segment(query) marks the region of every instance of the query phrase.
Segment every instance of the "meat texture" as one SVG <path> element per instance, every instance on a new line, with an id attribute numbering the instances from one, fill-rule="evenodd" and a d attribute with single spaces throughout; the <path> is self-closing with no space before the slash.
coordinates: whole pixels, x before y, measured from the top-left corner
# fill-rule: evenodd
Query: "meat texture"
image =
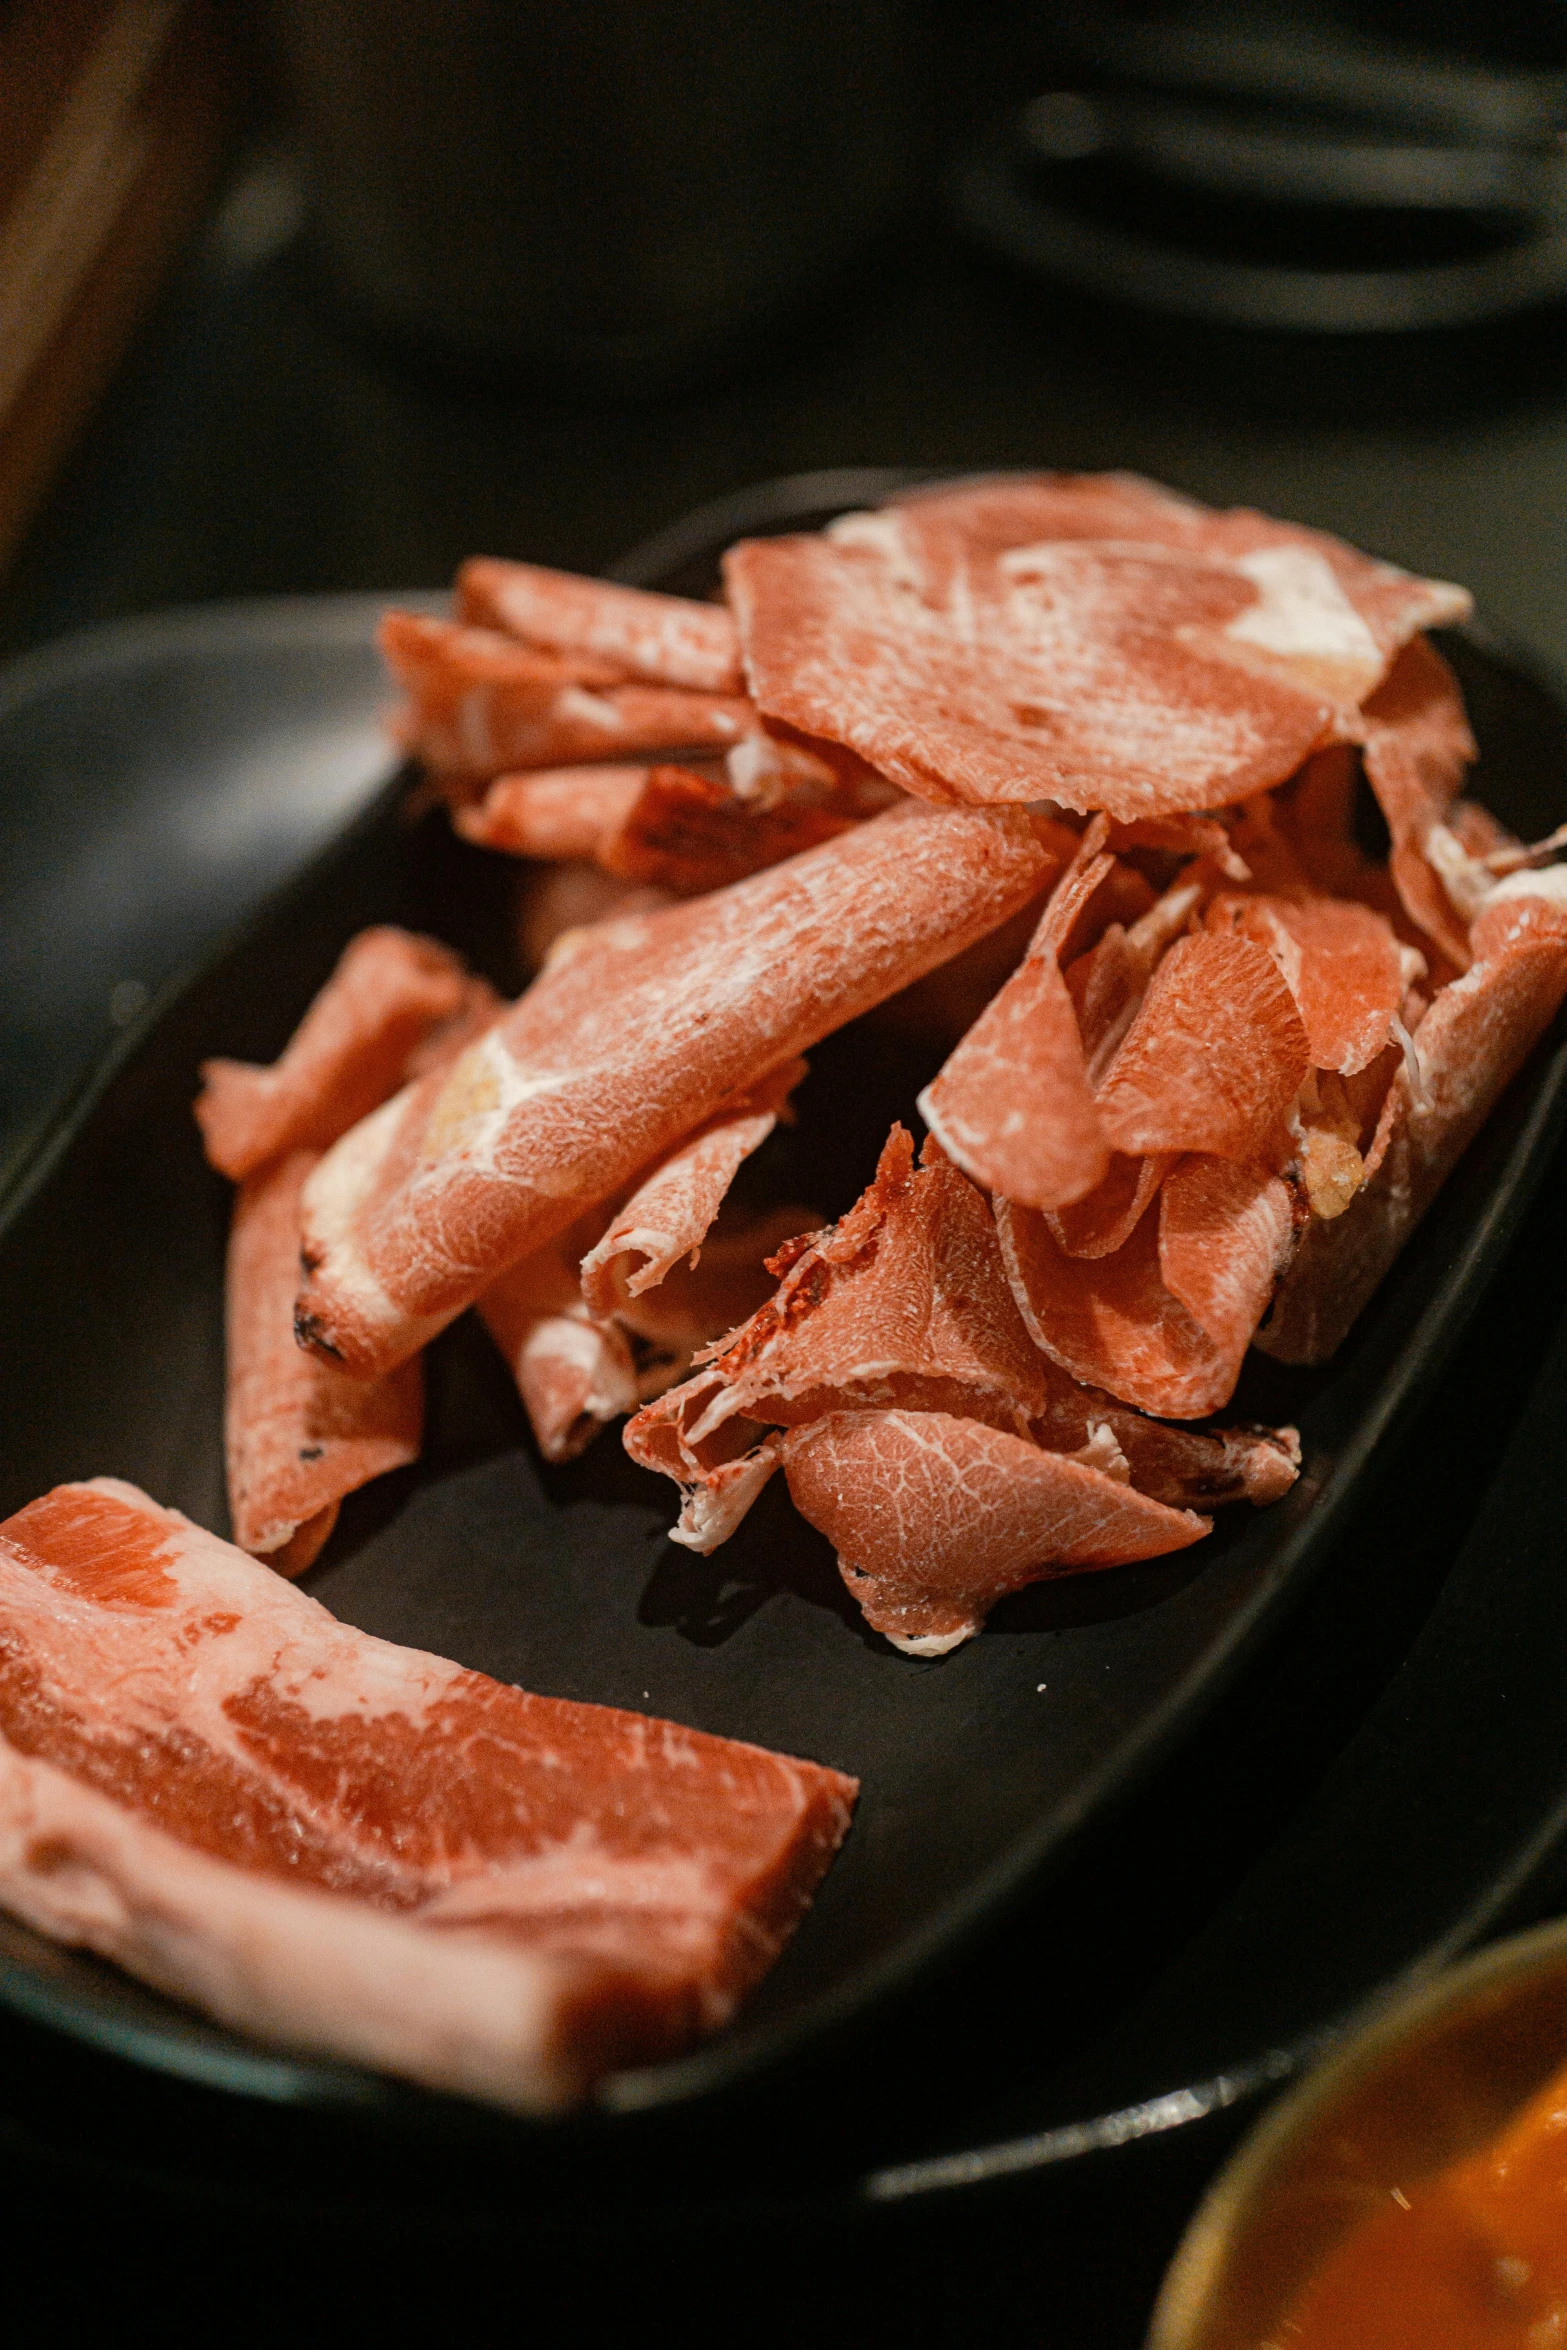
<path id="1" fill-rule="evenodd" d="M 940 801 L 1050 800 L 1129 821 L 1218 806 L 1284 781 L 1378 684 L 1394 652 L 1418 630 L 1467 611 L 1464 592 L 1372 562 L 1336 540 L 1248 513 L 1216 514 L 1123 476 L 1092 482 L 1062 476 L 993 480 L 842 518 L 818 536 L 744 542 L 726 557 L 725 574 L 752 693 L 764 715 L 850 746 L 904 789 Z"/>
<path id="2" fill-rule="evenodd" d="M 319 1154 L 296 1150 L 246 1178 L 236 1200 L 227 1256 L 225 1311 L 227 1364 L 225 1443 L 230 1514 L 236 1544 L 287 1575 L 303 1573 L 333 1531 L 342 1498 L 373 1479 L 418 1458 L 423 1424 L 422 1367 L 417 1357 L 386 1376 L 360 1381 L 296 1346 L 291 1308 L 298 1279 L 301 1192 Z"/>
<path id="3" fill-rule="evenodd" d="M 107 1480 L 56 1489 L 0 1527 L 0 1902 L 48 1935 L 88 1947 L 261 2039 L 372 2064 L 434 2086 L 531 2112 L 571 2103 L 608 2069 L 659 2056 L 723 2022 L 787 1940 L 847 1829 L 857 1784 L 838 1772 L 609 1707 L 538 1697 L 338 1624 L 315 1601 L 133 1488 Z"/>
<path id="4" fill-rule="evenodd" d="M 496 1005 L 487 988 L 467 975 L 460 958 L 443 945 L 389 926 L 363 931 L 352 940 L 276 1063 L 267 1067 L 220 1058 L 202 1063 L 203 1090 L 194 1109 L 210 1163 L 236 1182 L 281 1153 L 301 1148 L 323 1150 L 404 1082 L 409 1055 L 482 1002 Z"/>
<path id="5" fill-rule="evenodd" d="M 304 1257 L 309 1268 L 295 1323 L 303 1340 L 365 1377 L 404 1359 L 511 1265 L 563 1228 L 588 1200 L 608 1195 L 771 1069 L 995 928 L 1037 891 L 1056 860 L 1022 810 L 928 812 L 900 806 L 759 876 L 647 918 L 598 926 L 445 1074 L 403 1094 L 343 1138 L 306 1187 Z"/>
<path id="6" fill-rule="evenodd" d="M 641 1393 L 627 1337 L 612 1321 L 596 1317 L 582 1296 L 579 1267 L 583 1250 L 599 1236 L 605 1211 L 591 1209 L 579 1222 L 500 1276 L 479 1298 L 478 1311 L 512 1373 L 542 1456 L 555 1463 L 576 1457 L 608 1422 L 636 1409 Z"/>
<path id="7" fill-rule="evenodd" d="M 1471 968 L 1439 991 L 1414 1034 L 1414 1070 L 1402 1063 L 1388 1092 L 1364 1183 L 1344 1212 L 1329 1221 L 1312 1219 L 1257 1345 L 1282 1362 L 1320 1363 L 1335 1351 L 1567 993 L 1567 907 L 1533 891 L 1514 893 L 1510 885 L 1480 913 L 1468 934 Z M 1514 881 L 1547 881 L 1549 877 L 1518 874 Z"/>
<path id="8" fill-rule="evenodd" d="M 1127 1563 L 1184 1548 L 1212 1530 L 1210 1518 L 1170 1509 L 1092 1466 L 1042 1449 L 993 1426 L 940 1413 L 893 1411 L 832 1413 L 792 1432 L 781 1449 L 791 1497 L 802 1514 L 834 1543 L 844 1579 L 871 1626 L 909 1655 L 942 1655 L 976 1633 L 999 1598 L 1049 1575 Z"/>
<path id="9" fill-rule="evenodd" d="M 723 693 L 742 690 L 738 650 L 732 618 L 721 606 L 631 588 L 522 563 L 475 556 L 461 566 L 457 581 L 457 605 L 462 620 L 501 630 L 564 655 L 601 661 L 625 678 Z"/>

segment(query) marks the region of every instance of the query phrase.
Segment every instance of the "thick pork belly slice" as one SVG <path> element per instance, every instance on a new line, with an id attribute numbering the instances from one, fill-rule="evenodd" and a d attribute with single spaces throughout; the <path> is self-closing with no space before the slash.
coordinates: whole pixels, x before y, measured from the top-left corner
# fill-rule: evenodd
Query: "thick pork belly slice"
<path id="1" fill-rule="evenodd" d="M 1211 1530 L 1210 1518 L 1167 1508 L 1096 1468 L 1046 1451 L 1000 1429 L 945 1414 L 895 1411 L 834 1413 L 792 1432 L 782 1447 L 785 1470 L 794 1504 L 835 1545 L 843 1579 L 872 1626 L 907 1654 L 943 1655 L 977 1632 L 997 1600 L 1046 1576 L 1127 1563 L 1187 1547 Z"/>
<path id="2" fill-rule="evenodd" d="M 1499 890 L 1468 932 L 1473 959 L 1468 971 L 1439 990 L 1414 1034 L 1418 1084 L 1402 1064 L 1390 1085 L 1375 1143 L 1367 1156 L 1368 1178 L 1342 1213 L 1329 1220 L 1312 1217 L 1284 1279 L 1272 1314 L 1256 1339 L 1259 1349 L 1286 1363 L 1316 1363 L 1329 1359 L 1391 1266 L 1450 1172 L 1559 1008 L 1567 988 L 1567 906 L 1512 883 L 1548 883 L 1550 876 L 1517 874 Z"/>
<path id="3" fill-rule="evenodd" d="M 300 1574 L 312 1563 L 332 1531 L 341 1499 L 370 1480 L 418 1459 L 423 1425 L 422 1365 L 416 1357 L 384 1377 L 362 1382 L 297 1347 L 291 1314 L 298 1275 L 301 1193 L 319 1154 L 299 1150 L 246 1178 L 236 1200 L 227 1256 L 225 1315 L 227 1360 L 225 1439 L 229 1502 L 235 1542 L 287 1575 Z"/>
<path id="4" fill-rule="evenodd" d="M 304 1254 L 309 1270 L 295 1324 L 303 1340 L 364 1377 L 404 1359 L 508 1268 L 569 1223 L 585 1199 L 607 1197 L 764 1074 L 994 929 L 1037 892 L 1058 861 L 1022 810 L 930 811 L 902 805 L 763 874 L 655 915 L 598 926 L 549 968 L 496 1026 L 446 1073 L 405 1094 L 346 1136 L 316 1172 L 306 1193 Z"/>
<path id="5" fill-rule="evenodd" d="M 614 666 L 624 677 L 712 692 L 742 691 L 737 641 L 731 615 L 722 607 L 512 561 L 477 556 L 462 564 L 457 577 L 457 606 L 463 620 L 494 628 L 565 655 L 590 657 Z"/>
<path id="6" fill-rule="evenodd" d="M 325 1149 L 404 1082 L 409 1055 L 465 1015 L 477 990 L 490 1005 L 496 1002 L 482 983 L 469 978 L 459 957 L 438 942 L 389 926 L 364 931 L 351 941 L 276 1063 L 267 1067 L 220 1058 L 202 1064 L 203 1091 L 194 1107 L 208 1158 L 219 1171 L 237 1181 L 286 1150 Z"/>
<path id="7" fill-rule="evenodd" d="M 265 2039 L 351 2057 L 525 2110 L 566 2102 L 610 2066 L 655 2056 L 722 2022 L 777 1955 L 846 1832 L 857 1784 L 837 1772 L 616 1709 L 534 1696 L 345 1627 L 297 1589 L 130 1487 L 106 1480 L 58 1488 L 0 1526 L 0 1899 L 44 1930 L 91 1947 Z"/>

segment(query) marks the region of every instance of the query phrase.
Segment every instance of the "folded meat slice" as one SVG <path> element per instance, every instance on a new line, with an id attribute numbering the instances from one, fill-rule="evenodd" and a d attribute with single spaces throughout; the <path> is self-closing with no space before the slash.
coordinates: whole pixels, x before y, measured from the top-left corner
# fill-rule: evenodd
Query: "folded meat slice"
<path id="1" fill-rule="evenodd" d="M 1468 971 L 1439 990 L 1414 1033 L 1415 1075 L 1403 1064 L 1390 1085 L 1375 1140 L 1366 1158 L 1367 1178 L 1343 1213 L 1328 1220 L 1312 1217 L 1257 1344 L 1262 1351 L 1290 1363 L 1321 1363 L 1334 1352 L 1392 1264 L 1439 1189 L 1567 995 L 1567 906 L 1510 884 L 1475 920 L 1467 940 L 1473 959 Z M 1513 881 L 1548 879 L 1520 874 Z"/>
<path id="2" fill-rule="evenodd" d="M 463 620 L 498 629 L 562 654 L 588 657 L 610 664 L 624 677 L 712 692 L 741 691 L 738 649 L 732 617 L 723 607 L 512 561 L 476 556 L 460 566 L 456 587 L 457 607 Z"/>
<path id="3" fill-rule="evenodd" d="M 1013 1292 L 1029 1332 L 1039 1346 L 1070 1374 L 1158 1418 L 1202 1418 L 1229 1402 L 1248 1346 L 1295 1244 L 1295 1218 L 1290 1186 L 1263 1164 L 1240 1164 L 1194 1155 L 1181 1159 L 1128 1239 L 1115 1252 L 1090 1259 L 1070 1257 L 1059 1247 L 1044 1216 L 998 1201 L 996 1226 Z"/>
<path id="4" fill-rule="evenodd" d="M 695 1261 L 740 1166 L 772 1133 L 791 1093 L 806 1075 L 806 1064 L 797 1058 L 783 1064 L 687 1138 L 640 1183 L 581 1262 L 581 1295 L 592 1313 L 606 1319 L 645 1293 L 658 1287 L 682 1258 Z"/>
<path id="5" fill-rule="evenodd" d="M 740 797 L 725 780 L 676 765 L 553 770 L 499 777 L 480 801 L 454 810 L 455 829 L 476 845 L 533 857 L 590 858 L 611 875 L 689 896 L 722 886 L 843 832 L 857 818 L 824 800 L 819 790 L 784 793 L 764 804 Z"/>
<path id="6" fill-rule="evenodd" d="M 365 1377 L 406 1357 L 509 1267 L 569 1223 L 583 1199 L 607 1196 L 762 1075 L 992 930 L 1035 893 L 1057 861 L 1022 810 L 928 812 L 905 804 L 749 880 L 646 918 L 596 926 L 439 1080 L 427 1080 L 352 1131 L 323 1162 L 307 1188 L 304 1255 L 309 1270 L 295 1322 L 303 1340 Z"/>
<path id="7" fill-rule="evenodd" d="M 101 1480 L 58 1488 L 0 1526 L 0 1901 L 48 1934 L 90 1947 L 246 2032 L 356 2060 L 525 2111 L 566 2104 L 612 2066 L 655 2057 L 725 2020 L 791 1933 L 847 1829 L 857 1784 L 838 1772 L 617 1709 L 533 1695 L 341 1625 L 302 1592 L 129 1486 Z"/>
<path id="8" fill-rule="evenodd" d="M 870 1624 L 906 1654 L 942 1655 L 977 1633 L 998 1599 L 1045 1577 L 1150 1558 L 1186 1547 L 1212 1530 L 1210 1518 L 1164 1506 L 1093 1466 L 1052 1453 L 991 1425 L 942 1413 L 891 1410 L 835 1412 L 791 1432 L 781 1448 L 791 1497 L 803 1516 L 836 1546 L 842 1576 Z"/>
<path id="9" fill-rule="evenodd" d="M 388 926 L 361 931 L 349 944 L 276 1063 L 269 1067 L 216 1058 L 202 1063 L 203 1090 L 194 1108 L 209 1161 L 236 1182 L 280 1153 L 300 1148 L 323 1150 L 404 1082 L 409 1055 L 482 1001 L 499 1006 L 483 983 L 469 978 L 458 955 L 435 941 Z"/>
<path id="10" fill-rule="evenodd" d="M 1086 833 L 1072 865 L 1046 906 L 1026 955 L 919 1098 L 919 1110 L 949 1157 L 986 1188 L 1039 1209 L 1062 1208 L 1093 1190 L 1107 1173 L 1110 1152 L 1090 1086 L 1078 1016 L 1060 968 L 1061 948 L 1079 913 L 1109 873 L 1112 860 L 1098 852 L 1105 828 L 1101 818 Z"/>
<path id="11" fill-rule="evenodd" d="M 1245 937 L 1204 933 L 1177 939 L 1153 974 L 1139 1008 L 1099 1087 L 1097 1101 L 1105 1133 L 1116 1149 L 1130 1155 L 1194 1150 L 1243 1161 L 1255 1153 L 1298 1091 L 1310 1065 L 1306 1034 L 1292 995 L 1271 954 Z"/>
<path id="12" fill-rule="evenodd" d="M 296 1150 L 246 1178 L 236 1200 L 227 1256 L 225 1312 L 227 1363 L 225 1442 L 230 1513 L 235 1543 L 288 1576 L 304 1572 L 334 1528 L 342 1498 L 371 1480 L 418 1458 L 423 1424 L 422 1366 L 417 1357 L 386 1376 L 360 1381 L 297 1347 L 291 1314 L 298 1277 L 301 1192 L 319 1154 Z"/>
<path id="13" fill-rule="evenodd" d="M 640 1399 L 638 1378 L 624 1332 L 594 1313 L 583 1299 L 579 1271 L 583 1249 L 595 1238 L 603 1222 L 603 1212 L 590 1210 L 581 1221 L 499 1277 L 480 1297 L 477 1309 L 512 1373 L 542 1456 L 555 1463 L 576 1457 L 609 1421 L 635 1410 Z"/>
<path id="14" fill-rule="evenodd" d="M 1458 685 L 1446 662 L 1421 638 L 1406 647 L 1379 690 L 1367 700 L 1360 722 L 1365 772 L 1388 824 L 1392 843 L 1389 867 L 1398 895 L 1411 921 L 1461 970 L 1469 960 L 1464 923 L 1454 910 L 1426 854 L 1430 829 L 1445 820 L 1461 789 L 1467 767 L 1478 756 Z"/>
<path id="15" fill-rule="evenodd" d="M 1307 1049 L 1312 1067 L 1351 1076 L 1367 1066 L 1388 1044 L 1406 987 L 1404 960 L 1391 925 L 1383 915 L 1356 901 L 1323 896 L 1296 900 L 1266 896 L 1227 894 L 1210 901 L 1204 917 L 1207 928 L 1222 935 L 1246 937 L 1271 952 L 1291 992 L 1306 1033 Z"/>

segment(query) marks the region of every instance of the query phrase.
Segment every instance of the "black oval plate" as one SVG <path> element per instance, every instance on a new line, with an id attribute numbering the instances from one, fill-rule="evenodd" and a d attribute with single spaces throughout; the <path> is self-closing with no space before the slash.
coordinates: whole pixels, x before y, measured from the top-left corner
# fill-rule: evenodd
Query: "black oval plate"
<path id="1" fill-rule="evenodd" d="M 1427 1392 L 1504 1251 L 1567 1108 L 1567 1047 L 1538 1053 L 1335 1364 L 1311 1375 L 1255 1364 L 1234 1410 L 1301 1425 L 1306 1467 L 1296 1492 L 1272 1511 L 1224 1516 L 1212 1541 L 1173 1560 L 1041 1586 L 1000 1608 L 983 1636 L 936 1665 L 901 1659 L 864 1630 L 824 1547 L 773 1488 L 727 1548 L 703 1562 L 667 1546 L 668 1489 L 631 1467 L 611 1437 L 567 1469 L 540 1468 L 499 1363 L 476 1328 L 459 1325 L 433 1349 L 427 1458 L 351 1503 L 310 1587 L 346 1620 L 539 1690 L 632 1705 L 857 1771 L 866 1788 L 853 1834 L 799 1937 L 733 2029 L 681 2061 L 611 2083 L 605 2118 L 555 2129 L 471 2120 L 575 2176 L 573 2148 L 601 2181 L 631 2148 L 638 2193 L 660 2193 L 642 2165 L 654 2136 L 744 2144 L 782 2079 L 851 2075 L 865 2027 L 1066 1856 L 1112 1865 L 1117 1802 L 1198 1723 L 1271 1623 L 1351 1537 L 1377 1451 Z M 221 1531 L 221 1272 L 229 1193 L 203 1165 L 189 1112 L 197 1061 L 212 1051 L 272 1057 L 349 934 L 373 919 L 435 929 L 515 985 L 508 916 L 515 868 L 455 843 L 439 817 L 408 823 L 400 778 L 196 977 L 172 985 L 14 1173 L 0 1205 L 0 1511 L 69 1476 L 119 1473 Z M 300 778 L 374 692 L 365 603 L 323 600 L 321 643 L 338 647 L 340 694 L 318 666 L 306 691 L 279 682 L 277 616 L 251 611 L 143 627 L 134 658 L 111 636 L 97 665 L 88 639 L 42 694 L 0 693 L 0 772 L 23 751 L 89 722 L 101 765 L 151 776 L 171 804 L 192 798 L 186 743 L 218 673 L 228 771 L 264 771 L 281 722 Z M 452 2130 L 451 2110 L 391 2083 L 254 2048 L 99 1966 L 7 1924 L 0 1939 L 0 2000 L 159 2070 L 264 2099 Z M 775 1180 L 836 1213 L 866 1179 L 890 1117 L 908 1116 L 929 1062 L 868 1028 L 823 1046 Z M 1525 834 L 1554 823 L 1567 715 L 1548 687 L 1476 637 L 1454 642 L 1484 753 L 1478 791 Z M 884 493 L 900 476 L 807 478 L 704 513 L 622 572 L 696 592 L 737 530 L 802 524 Z M 986 2174 L 974 2153 L 875 2171 L 882 2196 Z M 1116 2141 L 1091 2104 L 1035 2150 L 1043 2162 Z M 202 896 L 179 867 L 141 880 L 199 934 Z M 292 612 L 285 633 L 308 669 L 308 615 Z"/>

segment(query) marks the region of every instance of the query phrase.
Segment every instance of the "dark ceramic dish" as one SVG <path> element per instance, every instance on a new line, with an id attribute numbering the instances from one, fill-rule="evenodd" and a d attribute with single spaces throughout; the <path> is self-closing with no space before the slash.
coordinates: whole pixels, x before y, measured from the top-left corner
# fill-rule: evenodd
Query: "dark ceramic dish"
<path id="1" fill-rule="evenodd" d="M 1346 1557 L 1388 1442 L 1426 1399 L 1524 1215 L 1567 1109 L 1567 1047 L 1554 1037 L 1532 1060 L 1334 1365 L 1310 1375 L 1255 1363 L 1234 1414 L 1298 1422 L 1306 1460 L 1299 1486 L 1273 1510 L 1222 1515 L 1212 1540 L 1171 1560 L 1044 1585 L 1003 1605 L 982 1637 L 934 1665 L 902 1659 L 864 1629 L 820 1542 L 773 1487 L 737 1537 L 706 1562 L 665 1543 L 671 1492 L 630 1465 L 612 1435 L 566 1469 L 541 1468 L 498 1359 L 470 1319 L 433 1348 L 426 1459 L 352 1501 L 308 1587 L 347 1621 L 539 1690 L 633 1706 L 824 1760 L 862 1775 L 865 1790 L 853 1834 L 794 1944 L 733 2029 L 680 2061 L 611 2083 L 604 2112 L 557 2128 L 502 2123 L 358 2073 L 254 2048 L 100 1966 L 0 1920 L 0 2002 L 84 2042 L 239 2098 L 370 2120 L 399 2141 L 500 2147 L 562 2195 L 619 2178 L 644 2200 L 696 2189 L 696 2171 L 649 2164 L 650 2148 L 700 2148 L 713 2193 L 742 2195 L 735 2148 L 765 2193 L 758 2116 L 809 2081 L 822 2153 L 811 2183 L 888 2197 L 1074 2155 L 1196 2118 L 1286 2069 L 1308 2037 L 1287 1999 L 1270 2029 L 1265 1983 L 1237 2036 L 1196 1997 L 1131 2066 L 1066 2047 L 1053 2084 L 1034 2058 L 1022 2110 L 999 2077 L 988 2107 L 991 2137 L 1032 2118 L 1059 2124 L 989 2151 L 972 2100 L 958 2137 L 838 2127 L 834 2095 L 868 2109 L 904 2059 L 885 2029 L 949 1971 L 1011 1911 L 1016 1998 L 1018 1900 L 1040 1941 L 1040 1981 L 1060 1982 L 1063 1960 L 1041 1899 L 1120 1865 L 1129 1797 L 1181 1749 L 1321 1571 Z M 516 868 L 455 843 L 440 817 L 409 818 L 405 776 L 383 785 L 222 950 L 164 988 L 74 1101 L 14 1161 L 0 1207 L 0 1513 L 62 1479 L 112 1472 L 223 1531 L 221 1278 L 229 1189 L 204 1167 L 190 1113 L 197 1063 L 210 1052 L 272 1058 L 350 934 L 369 921 L 400 921 L 450 938 L 502 985 L 517 985 L 509 912 Z M 162 779 L 165 805 L 195 804 L 189 745 L 205 679 L 222 679 L 222 734 L 233 766 L 292 709 L 290 769 L 365 721 L 377 696 L 366 605 L 325 600 L 317 646 L 337 646 L 337 669 L 310 668 L 308 614 L 223 613 L 85 647 L 53 675 L 53 717 L 25 692 L 0 701 L 0 766 L 67 726 L 90 727 L 104 767 Z M 794 1131 L 760 1179 L 837 1214 L 867 1179 L 890 1118 L 910 1115 L 928 1057 L 864 1026 L 819 1049 Z M 1525 835 L 1556 822 L 1567 713 L 1551 689 L 1476 635 L 1452 643 L 1485 755 L 1476 790 Z M 716 550 L 740 531 L 811 520 L 884 492 L 895 476 L 831 476 L 778 486 L 694 518 L 625 570 L 692 593 L 709 583 Z M 1329 2016 L 1483 1907 L 1525 1830 L 1506 1824 L 1392 1950 L 1377 1941 L 1323 1978 Z M 175 864 L 142 888 L 196 942 L 211 906 Z M 1233 2071 L 1202 2085 L 1187 2062 Z"/>

